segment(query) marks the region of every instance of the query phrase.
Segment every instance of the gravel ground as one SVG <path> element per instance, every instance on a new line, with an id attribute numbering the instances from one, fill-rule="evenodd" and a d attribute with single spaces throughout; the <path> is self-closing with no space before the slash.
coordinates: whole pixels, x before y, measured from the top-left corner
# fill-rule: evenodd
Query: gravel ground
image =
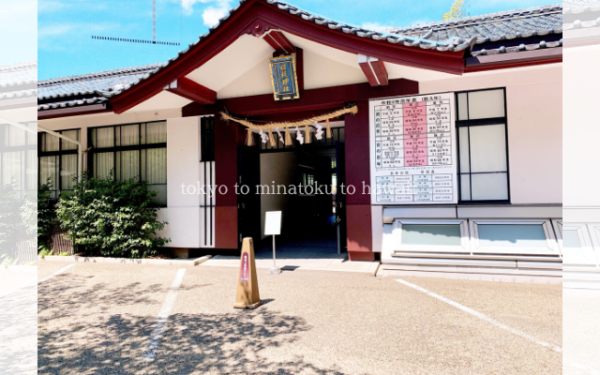
<path id="1" fill-rule="evenodd" d="M 154 361 L 150 363 L 141 362 L 158 314 L 177 272 L 177 267 L 110 264 L 78 264 L 71 269 L 39 286 L 38 364 L 40 374 L 428 374 L 560 374 L 563 368 L 560 354 L 503 330 L 427 295 L 388 278 L 380 279 L 365 274 L 295 270 L 274 276 L 258 270 L 262 306 L 254 310 L 233 310 L 238 269 L 200 266 L 187 269 Z M 509 326 L 556 345 L 561 345 L 561 286 L 513 284 L 413 277 L 404 279 L 480 312 Z M 48 265 L 41 263 L 40 274 L 53 273 L 45 270 Z M 51 264 L 58 270 L 67 264 Z"/>

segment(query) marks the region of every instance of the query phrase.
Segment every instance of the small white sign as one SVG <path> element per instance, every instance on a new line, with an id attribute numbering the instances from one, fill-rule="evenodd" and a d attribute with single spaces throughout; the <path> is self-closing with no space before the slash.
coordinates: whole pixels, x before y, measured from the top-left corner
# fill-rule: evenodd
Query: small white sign
<path id="1" fill-rule="evenodd" d="M 282 211 L 271 211 L 266 213 L 265 228 L 265 235 L 280 235 L 281 227 L 281 217 Z"/>

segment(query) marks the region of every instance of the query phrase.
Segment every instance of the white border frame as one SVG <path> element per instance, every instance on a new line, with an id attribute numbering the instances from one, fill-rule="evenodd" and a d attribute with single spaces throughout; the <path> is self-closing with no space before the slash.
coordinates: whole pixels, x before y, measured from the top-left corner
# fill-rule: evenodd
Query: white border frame
<path id="1" fill-rule="evenodd" d="M 470 249 L 469 232 L 467 219 L 445 220 L 435 220 L 422 219 L 418 220 L 412 219 L 394 219 L 392 234 L 394 236 L 395 250 L 400 251 L 431 252 L 471 253 Z M 402 224 L 437 225 L 460 225 L 461 241 L 461 246 L 446 246 L 424 245 L 402 245 Z"/>
<path id="2" fill-rule="evenodd" d="M 389 97 L 373 98 L 369 99 L 369 152 L 370 174 L 370 199 L 371 205 L 394 206 L 433 205 L 450 205 L 457 204 L 460 200 L 459 195 L 460 193 L 459 188 L 458 143 L 456 123 L 456 104 L 454 91 L 427 94 L 407 95 Z M 411 202 L 377 202 L 377 178 L 381 172 L 377 172 L 375 157 L 375 107 L 380 101 L 408 98 L 415 98 L 419 103 L 422 97 L 431 97 L 432 96 L 441 95 L 443 100 L 447 98 L 450 102 L 450 133 L 452 156 L 452 165 L 442 168 L 442 166 L 404 167 L 396 169 L 399 171 L 411 171 L 437 168 L 442 171 L 438 174 L 450 174 L 453 185 L 453 198 L 451 201 Z"/>
<path id="3" fill-rule="evenodd" d="M 556 241 L 550 220 L 488 220 L 470 219 L 469 223 L 471 238 L 471 251 L 479 253 L 510 254 L 520 254 L 561 255 Z M 478 224 L 509 225 L 542 225 L 546 238 L 546 247 L 517 248 L 501 247 L 491 247 L 481 248 L 479 243 L 478 228 Z"/>

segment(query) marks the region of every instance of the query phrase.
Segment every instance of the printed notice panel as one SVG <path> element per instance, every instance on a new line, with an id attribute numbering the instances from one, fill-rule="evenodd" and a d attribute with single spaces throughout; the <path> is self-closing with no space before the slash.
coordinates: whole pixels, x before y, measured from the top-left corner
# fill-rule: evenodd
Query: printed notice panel
<path id="1" fill-rule="evenodd" d="M 397 204 L 401 205 L 418 204 L 445 204 L 458 203 L 456 142 L 454 120 L 454 93 L 443 93 L 417 96 L 376 99 L 370 100 L 370 149 L 371 171 L 371 204 Z"/>

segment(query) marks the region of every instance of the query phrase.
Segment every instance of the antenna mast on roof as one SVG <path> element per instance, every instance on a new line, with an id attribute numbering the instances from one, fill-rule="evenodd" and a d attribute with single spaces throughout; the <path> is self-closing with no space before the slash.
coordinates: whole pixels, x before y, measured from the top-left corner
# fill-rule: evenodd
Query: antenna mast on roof
<path id="1" fill-rule="evenodd" d="M 152 13 L 153 19 L 153 43 L 156 43 L 156 0 L 153 0 L 153 4 L 152 2 L 153 8 L 153 15 Z"/>
<path id="2" fill-rule="evenodd" d="M 176 42 L 156 41 L 156 0 L 152 0 L 152 40 L 139 39 L 129 38 L 113 37 L 99 36 L 92 36 L 92 39 L 97 40 L 112 41 L 133 43 L 146 44 L 158 45 L 175 46 L 179 46 L 181 42 Z M 179 3 L 183 10 L 183 0 Z"/>

